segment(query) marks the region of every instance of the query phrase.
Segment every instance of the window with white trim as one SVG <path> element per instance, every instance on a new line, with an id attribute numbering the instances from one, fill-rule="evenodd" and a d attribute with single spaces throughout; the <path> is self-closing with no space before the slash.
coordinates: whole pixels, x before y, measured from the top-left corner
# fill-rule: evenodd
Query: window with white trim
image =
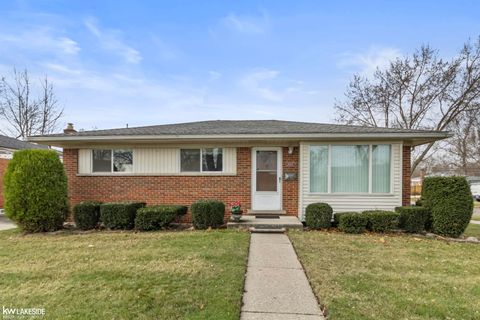
<path id="1" fill-rule="evenodd" d="M 202 148 L 200 149 L 180 149 L 180 168 L 181 172 L 219 172 L 223 171 L 223 148 Z"/>
<path id="2" fill-rule="evenodd" d="M 93 149 L 92 152 L 92 172 L 96 173 L 100 173 L 133 172 L 133 151 L 126 149 Z"/>
<path id="3" fill-rule="evenodd" d="M 317 146 L 310 146 L 310 192 L 325 193 L 390 193 L 391 185 L 391 145 L 319 145 Z"/>

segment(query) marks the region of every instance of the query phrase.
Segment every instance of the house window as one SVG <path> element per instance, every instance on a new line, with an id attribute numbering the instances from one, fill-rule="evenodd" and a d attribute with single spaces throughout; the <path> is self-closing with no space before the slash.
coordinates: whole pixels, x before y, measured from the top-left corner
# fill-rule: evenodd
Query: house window
<path id="1" fill-rule="evenodd" d="M 92 171 L 98 173 L 125 172 L 133 172 L 133 150 L 119 149 L 112 150 L 108 149 L 97 149 L 92 151 Z"/>
<path id="2" fill-rule="evenodd" d="M 310 146 L 310 192 L 330 193 L 389 193 L 391 181 L 391 145 L 322 145 L 320 146 Z"/>
<path id="3" fill-rule="evenodd" d="M 341 146 L 331 146 L 331 190 L 335 193 L 366 193 L 369 189 L 369 145 L 343 145 Z"/>
<path id="4" fill-rule="evenodd" d="M 324 193 L 328 192 L 328 152 L 329 146 L 312 146 L 310 149 L 310 188 L 311 192 L 322 192 Z"/>
<path id="5" fill-rule="evenodd" d="M 181 165 L 180 163 L 181 172 L 219 172 L 223 171 L 223 152 L 222 148 L 205 148 L 201 149 L 180 149 L 180 157 Z"/>
<path id="6" fill-rule="evenodd" d="M 390 178 L 391 156 L 391 145 L 372 145 L 372 193 L 390 193 Z"/>

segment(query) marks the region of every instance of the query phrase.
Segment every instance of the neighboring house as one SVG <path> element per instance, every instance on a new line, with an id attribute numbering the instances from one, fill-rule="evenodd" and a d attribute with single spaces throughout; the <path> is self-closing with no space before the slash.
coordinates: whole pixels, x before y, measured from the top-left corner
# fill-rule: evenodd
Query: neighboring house
<path id="1" fill-rule="evenodd" d="M 68 177 L 71 205 L 84 200 L 112 201 L 133 200 L 145 201 L 149 204 L 189 204 L 200 199 L 218 199 L 228 203 L 239 200 L 245 209 L 252 211 L 282 212 L 302 219 L 307 205 L 316 202 L 328 202 L 336 212 L 375 209 L 393 210 L 397 206 L 410 204 L 410 147 L 450 137 L 447 132 L 380 128 L 271 120 L 229 121 L 218 120 L 142 127 L 76 132 L 70 124 L 63 134 L 30 137 L 30 141 L 64 148 L 63 158 Z"/>
<path id="2" fill-rule="evenodd" d="M 23 141 L 13 138 L 1 135 L 0 136 L 0 208 L 3 208 L 4 204 L 3 191 L 3 177 L 8 164 L 8 161 L 12 158 L 13 154 L 16 150 L 33 149 L 48 149 L 48 146 L 35 144 Z"/>

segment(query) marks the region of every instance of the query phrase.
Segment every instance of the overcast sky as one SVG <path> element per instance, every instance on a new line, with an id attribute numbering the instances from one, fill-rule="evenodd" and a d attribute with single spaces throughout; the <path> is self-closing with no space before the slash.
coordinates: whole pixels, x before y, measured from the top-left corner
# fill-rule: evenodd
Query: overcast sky
<path id="1" fill-rule="evenodd" d="M 423 44 L 427 43 L 440 50 L 440 54 L 447 58 L 455 54 L 468 38 L 476 38 L 480 33 L 480 1 L 344 1 L 227 1 L 119 1 L 36 1 L 2 1 L 0 8 L 0 75 L 11 76 L 13 66 L 28 69 L 35 80 L 46 73 L 52 80 L 65 115 L 60 126 L 72 121 L 77 128 L 89 129 L 147 125 L 213 119 L 276 119 L 321 122 L 332 122 L 334 118 L 333 106 L 335 99 L 341 99 L 349 80 L 355 72 L 367 75 L 397 56 L 410 53 Z"/>

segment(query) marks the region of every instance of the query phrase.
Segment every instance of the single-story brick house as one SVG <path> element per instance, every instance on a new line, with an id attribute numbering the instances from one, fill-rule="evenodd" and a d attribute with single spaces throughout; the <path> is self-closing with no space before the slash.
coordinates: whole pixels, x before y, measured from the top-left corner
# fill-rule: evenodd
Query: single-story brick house
<path id="1" fill-rule="evenodd" d="M 252 211 L 282 212 L 302 219 L 307 205 L 316 202 L 328 202 L 336 212 L 372 209 L 392 210 L 395 206 L 410 204 L 410 156 L 412 147 L 449 137 L 448 132 L 381 128 L 272 120 L 228 121 L 218 120 L 164 125 L 76 132 L 71 125 L 61 134 L 30 137 L 30 141 L 64 148 L 63 158 L 67 174 L 71 204 L 86 200 L 113 201 L 136 200 L 145 201 L 149 204 L 190 204 L 199 199 L 218 199 L 228 203 L 238 200 L 243 204 L 243 208 Z"/>
<path id="2" fill-rule="evenodd" d="M 13 157 L 13 153 L 18 150 L 33 149 L 48 149 L 49 146 L 30 143 L 13 138 L 8 136 L 0 135 L 0 208 L 3 208 L 4 204 L 3 189 L 3 179 L 9 160 Z"/>

